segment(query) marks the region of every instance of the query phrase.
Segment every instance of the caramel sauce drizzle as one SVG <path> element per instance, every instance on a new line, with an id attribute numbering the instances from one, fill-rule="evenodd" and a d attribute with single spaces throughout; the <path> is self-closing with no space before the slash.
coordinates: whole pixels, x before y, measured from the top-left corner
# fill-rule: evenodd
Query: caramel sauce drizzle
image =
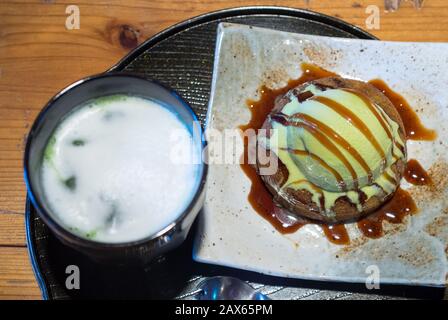
<path id="1" fill-rule="evenodd" d="M 326 225 L 322 224 L 321 226 L 328 240 L 333 243 L 340 245 L 346 245 L 350 243 L 350 238 L 344 224 L 336 224 L 330 225 L 332 224 Z"/>
<path id="2" fill-rule="evenodd" d="M 285 87 L 276 89 L 271 89 L 264 85 L 260 86 L 259 93 L 261 94 L 261 98 L 257 101 L 248 100 L 247 104 L 251 113 L 251 117 L 248 123 L 239 127 L 241 130 L 252 129 L 260 129 L 267 117 L 274 107 L 276 98 L 281 95 L 283 95 L 291 89 L 309 81 L 315 80 L 327 77 L 337 76 L 339 75 L 321 68 L 315 65 L 305 63 L 301 65 L 302 74 L 300 78 L 293 80 L 289 80 Z"/>
<path id="3" fill-rule="evenodd" d="M 301 120 L 318 129 L 328 136 L 334 141 L 347 151 L 353 158 L 355 158 L 365 171 L 367 174 L 370 182 L 372 182 L 373 175 L 371 169 L 355 148 L 352 147 L 352 145 L 330 127 L 316 119 L 306 114 L 298 113 L 293 116 L 293 118 L 296 117 L 300 118 Z"/>
<path id="4" fill-rule="evenodd" d="M 398 141 L 394 141 L 396 147 L 397 147 L 403 154 L 405 150 L 404 146 L 399 144 Z"/>
<path id="5" fill-rule="evenodd" d="M 288 124 L 298 127 L 300 127 L 306 130 L 323 145 L 340 160 L 349 171 L 353 179 L 356 188 L 358 177 L 353 167 L 348 160 L 332 141 L 315 127 L 306 122 L 291 122 Z M 308 154 L 312 157 L 317 160 L 328 170 L 332 173 L 338 181 L 338 183 L 345 191 L 346 185 L 341 175 L 337 171 L 332 168 L 318 156 L 307 151 L 306 154 Z M 295 150 L 289 149 L 295 153 L 302 150 Z M 272 117 L 275 122 L 276 117 Z"/>
<path id="6" fill-rule="evenodd" d="M 384 234 L 382 222 L 387 221 L 390 223 L 395 224 L 402 223 L 406 215 L 413 215 L 417 213 L 418 209 L 411 195 L 406 191 L 400 188 L 399 187 L 391 199 L 386 203 L 377 211 L 358 222 L 358 228 L 364 235 L 370 238 L 379 238 Z M 432 180 L 428 173 L 422 167 L 417 160 L 412 159 L 408 161 L 404 174 L 404 178 L 410 183 L 419 186 L 424 185 L 432 185 Z"/>
<path id="7" fill-rule="evenodd" d="M 414 185 L 432 185 L 432 180 L 428 173 L 425 171 L 418 161 L 414 159 L 410 159 L 407 163 L 407 165 L 404 174 L 404 178 L 410 183 Z"/>
<path id="8" fill-rule="evenodd" d="M 404 123 L 406 138 L 413 140 L 421 140 L 430 141 L 434 140 L 438 136 L 435 130 L 428 129 L 424 127 L 419 118 L 416 112 L 410 107 L 409 103 L 405 100 L 403 96 L 395 92 L 382 80 L 378 79 L 375 79 L 368 82 L 386 95 L 395 107 Z"/>
<path id="9" fill-rule="evenodd" d="M 389 174 L 390 173 L 384 172 L 383 174 L 388 181 L 393 184 L 397 183 L 396 182 L 396 179 Z"/>
<path id="10" fill-rule="evenodd" d="M 384 235 L 383 226 L 383 221 L 387 221 L 390 223 L 395 224 L 402 223 L 406 215 L 412 215 L 418 212 L 416 205 L 410 194 L 406 191 L 400 188 L 398 188 L 391 199 L 375 212 L 360 220 L 357 224 L 360 231 L 367 237 L 377 239 Z"/>
<path id="11" fill-rule="evenodd" d="M 372 114 L 375 116 L 383 128 L 387 135 L 392 141 L 394 140 L 392 134 L 388 125 L 385 120 L 379 113 L 372 101 L 371 99 L 364 94 L 355 90 L 346 88 L 347 89 L 342 89 L 345 91 L 357 96 L 359 98 L 363 101 L 365 105 L 367 105 Z"/>
<path id="12" fill-rule="evenodd" d="M 405 154 L 405 150 L 404 146 L 401 146 L 395 139 L 394 143 L 397 149 L 398 148 L 400 150 L 402 154 Z M 395 154 L 395 151 L 393 147 L 392 150 L 392 155 L 396 161 L 398 158 L 399 160 L 399 156 Z"/>
<path id="13" fill-rule="evenodd" d="M 383 150 L 375 137 L 370 130 L 361 119 L 360 119 L 350 110 L 341 104 L 333 100 L 326 97 L 320 96 L 316 96 L 312 98 L 320 103 L 325 105 L 344 117 L 353 124 L 356 128 L 362 132 L 362 133 L 372 144 L 383 159 L 385 158 L 385 154 Z"/>
<path id="14" fill-rule="evenodd" d="M 258 213 L 272 224 L 274 228 L 282 234 L 293 233 L 306 224 L 316 224 L 316 222 L 301 217 L 293 221 L 287 218 L 288 214 L 274 202 L 273 197 L 264 184 L 257 172 L 256 167 L 248 163 L 248 139 L 244 140 L 244 160 L 240 167 L 251 181 L 251 187 L 248 197 L 249 202 Z M 243 130 L 250 129 L 260 129 L 273 108 L 277 97 L 284 94 L 294 87 L 309 81 L 338 75 L 314 65 L 304 63 L 301 66 L 303 73 L 299 79 L 289 81 L 286 87 L 278 89 L 271 89 L 264 86 L 260 87 L 261 98 L 257 101 L 246 101 L 252 116 L 248 124 L 239 127 Z M 418 211 L 414 201 L 407 191 L 398 188 L 393 197 L 375 212 L 360 220 L 357 224 L 360 231 L 366 236 L 372 238 L 380 238 L 383 234 L 382 222 L 387 221 L 391 223 L 401 223 L 406 215 L 414 214 Z M 424 128 L 417 116 L 402 97 L 389 89 L 385 83 L 380 80 L 375 80 L 370 82 L 384 93 L 396 107 L 406 126 L 406 135 L 408 139 L 431 140 L 436 137 L 435 131 Z M 319 224 L 330 242 L 340 245 L 348 244 L 350 241 L 348 233 L 344 224 L 335 224 L 329 225 Z M 415 165 L 414 161 L 409 161 L 404 177 L 410 182 L 418 185 L 430 183 L 431 179 L 422 168 Z M 404 146 L 397 145 L 400 150 L 404 151 Z M 412 111 L 412 115 L 408 117 L 408 110 Z M 319 201 L 323 202 L 323 196 Z M 329 136 L 334 138 L 334 134 Z"/>

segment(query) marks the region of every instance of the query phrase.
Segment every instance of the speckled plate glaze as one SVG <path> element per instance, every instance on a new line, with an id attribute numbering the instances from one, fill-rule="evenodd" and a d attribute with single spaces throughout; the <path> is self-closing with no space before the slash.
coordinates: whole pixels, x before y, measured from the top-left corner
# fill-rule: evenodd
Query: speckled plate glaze
<path id="1" fill-rule="evenodd" d="M 118 268 L 96 264 L 77 252 L 61 244 L 51 233 L 36 213 L 29 201 L 27 201 L 26 218 L 27 239 L 30 256 L 35 274 L 45 299 L 99 298 L 182 299 L 190 299 L 196 291 L 196 286 L 203 277 L 218 275 L 231 275 L 247 281 L 253 286 L 274 299 L 390 299 L 394 297 L 409 297 L 442 298 L 443 291 L 429 287 L 395 286 L 383 285 L 379 291 L 367 291 L 364 285 L 279 278 L 231 268 L 194 262 L 191 257 L 194 230 L 184 245 L 146 268 Z M 355 27 L 333 18 L 307 11 L 287 8 L 271 7 L 250 7 L 229 9 L 200 16 L 181 23 L 168 29 L 148 40 L 129 54 L 111 69 L 117 71 L 132 71 L 147 77 L 157 79 L 167 84 L 180 93 L 188 101 L 203 122 L 206 117 L 212 76 L 217 25 L 221 21 L 240 23 L 285 31 L 349 38 L 374 39 L 371 35 Z M 79 265 L 81 273 L 81 290 L 67 290 L 65 286 L 65 268 L 72 264 Z"/>
<path id="2" fill-rule="evenodd" d="M 379 267 L 381 283 L 394 283 L 445 287 L 447 272 L 446 250 L 448 243 L 448 144 L 448 92 L 444 88 L 448 83 L 448 44 L 387 42 L 304 35 L 225 23 L 219 26 L 212 94 L 209 110 L 208 127 L 220 131 L 235 128 L 248 122 L 250 113 L 246 105 L 246 99 L 257 100 L 260 84 L 273 88 L 284 86 L 288 80 L 298 78 L 301 73 L 300 66 L 302 62 L 313 63 L 343 76 L 366 81 L 377 78 L 383 79 L 396 91 L 402 94 L 415 109 L 426 126 L 437 129 L 438 137 L 435 141 L 408 141 L 408 156 L 419 160 L 429 171 L 434 180 L 435 188 L 412 186 L 403 180 L 401 185 L 411 193 L 420 210 L 418 214 L 408 217 L 404 224 L 391 224 L 384 222 L 385 236 L 379 239 L 371 239 L 362 235 L 353 223 L 347 226 L 352 243 L 345 246 L 331 244 L 317 225 L 307 225 L 293 234 L 283 235 L 278 232 L 252 208 L 247 199 L 251 183 L 238 164 L 230 165 L 210 164 L 206 202 L 195 247 L 194 260 L 217 264 L 291 278 L 340 281 L 365 283 L 369 266 Z M 209 141 L 209 149 L 214 150 L 213 141 Z"/>

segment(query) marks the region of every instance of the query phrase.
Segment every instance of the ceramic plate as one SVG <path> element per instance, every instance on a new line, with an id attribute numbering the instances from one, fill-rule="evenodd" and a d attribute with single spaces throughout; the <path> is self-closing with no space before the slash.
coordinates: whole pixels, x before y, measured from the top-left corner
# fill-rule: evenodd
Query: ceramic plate
<path id="1" fill-rule="evenodd" d="M 313 63 L 345 77 L 367 81 L 379 77 L 405 97 L 427 127 L 437 129 L 438 137 L 435 141 L 408 141 L 408 158 L 415 158 L 431 173 L 435 184 L 434 188 L 411 186 L 403 180 L 402 187 L 410 192 L 420 210 L 418 214 L 408 217 L 403 225 L 384 223 L 385 236 L 377 240 L 364 237 L 353 224 L 348 226 L 351 243 L 343 246 L 330 243 L 317 225 L 308 225 L 289 235 L 280 234 L 252 208 L 247 199 L 251 183 L 238 164 L 210 164 L 206 202 L 194 248 L 194 260 L 249 270 L 271 275 L 304 279 L 355 282 L 365 282 L 371 266 L 379 267 L 381 283 L 410 284 L 433 286 L 445 286 L 447 273 L 448 211 L 447 145 L 448 129 L 448 44 L 436 43 L 407 43 L 335 38 L 291 33 L 235 24 L 222 23 L 218 30 L 211 98 L 208 111 L 207 128 L 223 132 L 247 123 L 250 117 L 245 100 L 259 98 L 258 88 L 263 84 L 273 88 L 284 86 L 288 80 L 301 76 L 301 62 Z M 209 141 L 210 151 L 215 147 L 217 142 Z"/>

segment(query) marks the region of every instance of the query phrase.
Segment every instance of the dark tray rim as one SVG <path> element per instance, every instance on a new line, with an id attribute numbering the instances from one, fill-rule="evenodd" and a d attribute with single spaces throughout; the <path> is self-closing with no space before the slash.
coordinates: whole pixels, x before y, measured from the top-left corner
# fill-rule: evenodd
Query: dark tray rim
<path id="1" fill-rule="evenodd" d="M 107 71 L 120 71 L 133 60 L 142 53 L 149 47 L 153 46 L 159 42 L 168 38 L 173 35 L 186 29 L 194 26 L 213 21 L 232 17 L 250 15 L 270 15 L 298 17 L 329 25 L 351 34 L 360 39 L 380 40 L 377 37 L 358 27 L 342 20 L 325 14 L 306 9 L 278 6 L 245 6 L 241 7 L 234 7 L 210 12 L 187 19 L 171 26 L 154 35 L 132 50 Z"/>
<path id="2" fill-rule="evenodd" d="M 232 17 L 255 15 L 265 15 L 286 16 L 298 18 L 302 18 L 335 27 L 352 35 L 360 39 L 380 40 L 378 38 L 358 27 L 337 18 L 320 13 L 305 9 L 277 6 L 245 6 L 243 7 L 234 7 L 210 12 L 187 19 L 163 30 L 146 40 L 127 54 L 119 61 L 105 72 L 121 71 L 133 60 L 149 48 L 170 37 L 189 28 L 205 23 Z M 51 300 L 48 289 L 49 285 L 39 259 L 34 236 L 34 227 L 31 218 L 31 203 L 27 194 L 26 200 L 25 219 L 26 239 L 29 257 L 35 277 L 42 294 L 44 300 Z"/>

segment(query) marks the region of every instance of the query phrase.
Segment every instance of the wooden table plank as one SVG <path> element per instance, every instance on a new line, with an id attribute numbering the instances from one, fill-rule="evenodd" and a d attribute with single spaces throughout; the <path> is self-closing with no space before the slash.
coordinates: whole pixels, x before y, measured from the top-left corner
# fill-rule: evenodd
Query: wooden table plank
<path id="1" fill-rule="evenodd" d="M 28 254 L 26 248 L 0 247 L 0 299 L 40 299 L 41 295 L 40 290 L 37 288 L 33 273 L 28 258 Z"/>
<path id="2" fill-rule="evenodd" d="M 159 0 L 69 1 L 27 0 L 9 1 L 5 0 L 0 3 L 0 298 L 35 298 L 39 297 L 24 248 L 10 248 L 10 246 L 21 246 L 25 244 L 23 221 L 25 187 L 23 182 L 22 157 L 26 135 L 34 118 L 51 96 L 64 86 L 86 75 L 102 72 L 115 63 L 132 48 L 154 34 L 173 24 L 196 15 L 219 9 L 244 5 L 277 5 L 306 8 L 341 18 L 365 29 L 366 9 L 367 5 L 379 5 L 381 14 L 379 30 L 369 30 L 382 40 L 419 41 L 448 41 L 448 2 L 444 0 L 425 0 L 423 9 L 415 10 L 410 1 L 404 2 L 398 12 L 384 13 L 383 0 L 356 0 L 309 1 L 291 0 L 276 1 L 200 0 Z M 65 26 L 65 7 L 70 4 L 79 5 L 81 16 L 81 29 L 68 31 Z M 21 282 L 25 276 L 27 282 Z"/>
<path id="3" fill-rule="evenodd" d="M 9 246 L 26 247 L 25 233 L 24 218 L 24 214 L 20 213 L 0 213 L 0 226 L 2 230 L 0 233 L 0 244 L 5 246 Z M 2 259 L 1 254 L 0 259 Z"/>

